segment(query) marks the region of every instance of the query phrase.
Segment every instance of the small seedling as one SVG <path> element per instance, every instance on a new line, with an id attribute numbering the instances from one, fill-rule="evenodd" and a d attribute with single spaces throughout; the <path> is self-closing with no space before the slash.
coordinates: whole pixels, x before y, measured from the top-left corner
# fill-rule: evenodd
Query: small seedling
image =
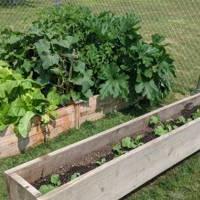
<path id="1" fill-rule="evenodd" d="M 124 140 L 123 138 L 121 143 L 123 148 L 127 149 L 131 149 L 136 148 L 136 144 L 135 146 L 133 139 L 130 137 L 125 137 Z"/>
<path id="2" fill-rule="evenodd" d="M 168 124 L 166 124 L 166 128 L 168 132 L 172 131 L 173 129 L 172 125 Z"/>
<path id="3" fill-rule="evenodd" d="M 76 172 L 77 173 L 75 173 L 70 177 L 70 181 L 74 180 L 79 177 L 80 177 L 81 174 Z"/>
<path id="4" fill-rule="evenodd" d="M 101 158 L 100 160 L 96 161 L 96 164 L 99 166 L 104 165 L 102 164 L 106 163 L 106 158 Z"/>
<path id="5" fill-rule="evenodd" d="M 143 144 L 142 141 L 142 136 L 138 136 L 134 139 L 130 138 L 132 137 L 127 137 L 123 138 L 120 144 L 117 144 L 113 146 L 113 149 L 112 149 L 115 155 L 115 156 L 119 156 L 125 153 L 130 150 L 134 149 Z"/>
<path id="6" fill-rule="evenodd" d="M 152 116 L 149 121 L 149 125 L 151 126 L 155 126 L 159 125 L 161 121 L 159 116 Z"/>
<path id="7" fill-rule="evenodd" d="M 194 112 L 192 116 L 193 118 L 194 119 L 200 118 L 200 109 L 198 109 L 195 113 Z"/>
<path id="8" fill-rule="evenodd" d="M 121 144 L 117 144 L 113 146 L 112 150 L 115 155 L 115 156 L 119 156 L 123 154 L 124 152 L 123 153 Z"/>
<path id="9" fill-rule="evenodd" d="M 41 185 L 39 189 L 39 191 L 43 194 L 45 194 L 51 191 L 56 188 L 56 187 L 50 184 L 46 184 L 48 185 Z"/>
<path id="10" fill-rule="evenodd" d="M 41 188 L 40 186 L 39 191 L 43 194 L 45 194 L 52 190 L 61 185 L 61 183 L 60 176 L 57 174 L 53 174 L 55 175 L 52 175 L 50 179 L 50 183 L 48 184 L 41 185 Z"/>
<path id="11" fill-rule="evenodd" d="M 166 134 L 167 133 L 169 132 L 162 126 L 157 126 L 154 130 L 154 134 L 157 136 L 161 136 Z"/>
<path id="12" fill-rule="evenodd" d="M 143 136 L 139 135 L 134 139 L 134 145 L 135 143 L 136 147 L 140 146 L 144 144 L 142 141 Z"/>
<path id="13" fill-rule="evenodd" d="M 56 186 L 60 186 L 61 184 L 60 176 L 57 174 L 53 175 L 51 177 L 51 184 L 52 184 Z"/>
<path id="14" fill-rule="evenodd" d="M 184 125 L 187 121 L 185 117 L 183 116 L 179 116 L 177 120 L 176 121 L 177 124 L 180 125 Z"/>

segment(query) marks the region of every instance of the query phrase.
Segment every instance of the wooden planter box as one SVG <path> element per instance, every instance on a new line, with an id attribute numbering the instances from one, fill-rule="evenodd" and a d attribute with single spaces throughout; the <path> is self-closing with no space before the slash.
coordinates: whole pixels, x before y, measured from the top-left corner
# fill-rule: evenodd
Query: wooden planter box
<path id="1" fill-rule="evenodd" d="M 191 108 L 200 105 L 200 94 L 198 94 L 162 108 L 118 126 L 82 141 L 56 151 L 5 172 L 10 200 L 63 200 L 67 199 L 74 200 L 115 200 L 119 199 L 145 183 L 187 157 L 196 152 L 200 149 L 200 119 L 195 120 L 165 135 L 155 139 L 113 160 L 108 162 L 101 166 L 87 173 L 72 181 L 67 183 L 44 195 L 34 188 L 31 184 L 42 176 L 50 175 L 60 168 L 60 166 L 71 164 L 76 160 L 78 160 L 91 153 L 99 150 L 108 145 L 115 144 L 124 137 L 143 132 L 147 128 L 149 119 L 152 115 L 159 115 L 163 121 L 165 120 L 179 116 L 185 108 Z"/>
<path id="2" fill-rule="evenodd" d="M 100 99 L 98 95 L 90 98 L 88 102 L 79 103 L 62 108 L 56 111 L 58 115 L 56 120 L 48 126 L 48 133 L 44 132 L 42 128 L 38 125 L 33 127 L 29 134 L 29 137 L 25 139 L 17 137 L 13 130 L 11 126 L 2 134 L 0 134 L 0 158 L 3 158 L 19 154 L 30 147 L 32 147 L 44 142 L 46 140 L 56 137 L 61 134 L 72 128 L 79 128 L 81 124 L 87 121 L 93 121 L 102 118 L 106 114 L 115 110 L 119 110 L 127 107 L 129 104 L 124 102 L 120 100 L 110 98 L 103 100 Z"/>

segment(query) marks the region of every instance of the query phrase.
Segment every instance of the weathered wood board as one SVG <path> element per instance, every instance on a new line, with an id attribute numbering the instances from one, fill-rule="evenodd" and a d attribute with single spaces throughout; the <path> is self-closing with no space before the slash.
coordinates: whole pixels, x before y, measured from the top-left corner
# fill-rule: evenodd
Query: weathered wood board
<path id="1" fill-rule="evenodd" d="M 125 123 L 82 141 L 56 151 L 5 172 L 7 178 L 8 188 L 10 195 L 10 200 L 58 200 L 64 200 L 68 198 L 71 200 L 117 200 L 169 168 L 200 149 L 200 119 L 195 120 L 167 134 L 152 141 L 93 170 L 83 175 L 77 179 L 62 186 L 52 191 L 45 195 L 42 195 L 30 184 L 42 176 L 50 175 L 62 165 L 69 164 L 78 159 L 87 155 L 92 151 L 96 151 L 109 144 L 114 144 L 124 137 L 132 135 L 141 132 L 147 128 L 149 119 L 152 115 L 159 115 L 163 121 L 181 114 L 184 108 L 193 107 L 200 105 L 200 94 L 185 99 L 157 110 Z M 14 179 L 12 175 L 17 175 L 18 179 Z M 12 188 L 16 188 L 14 194 Z M 30 197 L 27 196 L 29 193 Z"/>

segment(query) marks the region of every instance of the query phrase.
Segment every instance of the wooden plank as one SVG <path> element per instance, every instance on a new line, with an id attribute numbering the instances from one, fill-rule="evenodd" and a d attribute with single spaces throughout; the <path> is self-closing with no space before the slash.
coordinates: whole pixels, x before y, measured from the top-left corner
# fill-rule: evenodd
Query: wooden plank
<path id="1" fill-rule="evenodd" d="M 59 134 L 64 132 L 74 127 L 75 125 L 74 116 L 74 112 L 71 113 L 67 115 L 64 115 L 56 120 L 55 120 L 54 124 L 50 125 L 48 125 L 48 133 L 44 134 L 44 132 L 39 126 L 35 127 L 34 126 L 29 134 L 29 137 L 25 139 L 19 138 L 13 133 L 0 138 L 0 158 L 16 155 L 29 148 L 29 147 L 33 147 L 39 144 L 44 142 L 45 139 L 50 139 L 58 136 Z"/>
<path id="2" fill-rule="evenodd" d="M 9 196 L 9 200 L 36 200 L 37 198 L 37 197 L 41 196 L 41 193 L 37 190 L 31 185 L 21 177 L 15 173 L 9 176 L 6 176 L 8 185 Z"/>
<path id="3" fill-rule="evenodd" d="M 67 198 L 71 200 L 115 200 L 119 199 L 166 170 L 200 149 L 200 136 L 199 132 L 200 126 L 200 118 L 166 135 L 156 139 L 114 160 L 109 162 L 98 168 L 82 176 L 78 179 L 70 183 L 64 185 L 45 195 L 37 198 L 39 200 L 63 200 Z"/>
<path id="4" fill-rule="evenodd" d="M 96 151 L 107 145 L 115 143 L 122 139 L 123 137 L 135 135 L 141 132 L 143 132 L 147 129 L 148 123 L 149 118 L 153 115 L 161 115 L 163 120 L 168 119 L 180 113 L 185 106 L 186 105 L 193 103 L 193 106 L 200 105 L 200 95 L 195 95 L 197 96 L 190 97 L 178 102 L 164 107 L 137 118 L 126 123 L 120 125 L 89 138 L 77 143 L 61 149 L 42 157 L 35 162 L 28 165 L 21 165 L 21 167 L 17 169 L 17 173 L 23 177 L 30 182 L 33 182 L 39 178 L 43 175 L 44 176 L 50 174 L 56 170 L 60 166 L 70 164 L 93 151 Z"/>

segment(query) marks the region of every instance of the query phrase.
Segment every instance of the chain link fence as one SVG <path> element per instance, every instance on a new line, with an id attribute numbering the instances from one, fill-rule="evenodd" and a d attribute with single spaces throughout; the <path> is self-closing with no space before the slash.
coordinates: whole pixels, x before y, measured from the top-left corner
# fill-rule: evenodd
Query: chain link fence
<path id="1" fill-rule="evenodd" d="M 33 0 L 0 0 L 0 31 L 6 27 L 11 27 L 16 30 L 25 31 L 30 26 L 32 21 L 36 20 L 39 16 L 39 13 L 43 10 L 53 6 L 62 6 L 67 3 L 82 6 L 86 6 L 90 8 L 95 12 L 110 10 L 117 14 L 121 14 L 133 12 L 140 17 L 142 29 L 141 30 L 147 41 L 152 33 L 158 33 L 165 36 L 170 44 L 168 48 L 175 60 L 177 69 L 177 77 L 174 83 L 174 93 L 184 95 L 190 93 L 197 85 L 199 79 L 200 73 L 200 0 L 108 0 Z"/>

